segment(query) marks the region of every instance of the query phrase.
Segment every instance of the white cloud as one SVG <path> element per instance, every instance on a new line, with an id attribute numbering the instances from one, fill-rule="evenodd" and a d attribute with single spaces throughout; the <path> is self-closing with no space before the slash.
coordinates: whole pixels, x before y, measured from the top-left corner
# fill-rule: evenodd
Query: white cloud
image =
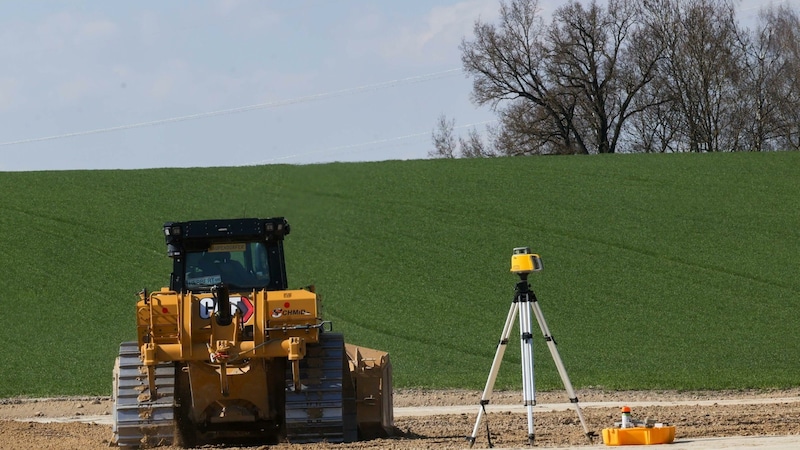
<path id="1" fill-rule="evenodd" d="M 58 49 L 68 47 L 82 46 L 91 44 L 104 43 L 118 32 L 118 26 L 111 20 L 101 17 L 92 17 L 78 13 L 68 12 L 60 12 L 44 18 L 36 27 L 36 34 L 38 38 L 38 45 L 42 48 L 54 48 Z"/>
<path id="2" fill-rule="evenodd" d="M 474 23 L 478 19 L 486 21 L 497 15 L 499 8 L 497 1 L 472 0 L 444 7 L 436 7 L 426 16 L 426 27 L 419 36 L 419 41 L 424 45 L 432 42 L 439 41 L 449 44 L 458 44 L 464 36 L 471 35 Z"/>
<path id="3" fill-rule="evenodd" d="M 188 63 L 182 60 L 172 60 L 165 64 L 163 68 L 155 75 L 150 84 L 149 95 L 158 100 L 162 100 L 171 97 L 175 97 L 178 91 L 184 91 L 191 88 L 189 80 L 191 80 L 191 71 Z"/>
<path id="4" fill-rule="evenodd" d="M 111 73 L 112 73 L 122 81 L 120 82 L 125 82 L 126 79 L 131 79 L 134 75 L 133 70 L 129 67 L 125 65 L 118 65 L 111 66 Z"/>
<path id="5" fill-rule="evenodd" d="M 219 14 L 223 15 L 228 15 L 236 9 L 242 6 L 243 2 L 242 0 L 219 0 L 214 3 L 214 7 Z"/>
<path id="6" fill-rule="evenodd" d="M 81 39 L 88 40 L 105 40 L 115 35 L 118 30 L 116 23 L 106 19 L 92 19 L 82 23 L 78 29 L 78 33 Z"/>
<path id="7" fill-rule="evenodd" d="M 161 19 L 158 15 L 151 11 L 144 11 L 134 21 L 138 33 L 138 37 L 144 45 L 156 45 L 162 37 L 162 33 Z"/>
<path id="8" fill-rule="evenodd" d="M 277 25 L 283 16 L 274 9 L 270 7 L 270 3 L 262 1 L 244 0 L 218 0 L 212 4 L 212 14 L 225 21 L 233 25 L 237 31 L 258 31 Z"/>
<path id="9" fill-rule="evenodd" d="M 91 84 L 88 79 L 82 77 L 80 78 L 76 78 L 66 81 L 60 83 L 57 88 L 57 92 L 60 100 L 64 102 L 74 102 L 82 100 L 85 95 L 90 92 Z"/>
<path id="10" fill-rule="evenodd" d="M 423 64 L 450 60 L 456 63 L 459 59 L 458 47 L 464 37 L 471 38 L 474 23 L 477 19 L 490 20 L 497 16 L 500 3 L 496 0 L 469 0 L 450 5 L 433 7 L 425 15 L 413 17 L 397 24 L 397 17 L 385 17 L 376 12 L 361 11 L 351 32 L 360 35 L 349 40 L 348 45 L 350 54 L 356 57 L 374 54 L 385 60 L 401 63 L 412 63 Z"/>

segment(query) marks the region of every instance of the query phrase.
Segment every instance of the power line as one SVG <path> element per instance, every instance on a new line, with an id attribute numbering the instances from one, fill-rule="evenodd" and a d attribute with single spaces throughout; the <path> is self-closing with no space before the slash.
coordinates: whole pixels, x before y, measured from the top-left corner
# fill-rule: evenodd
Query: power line
<path id="1" fill-rule="evenodd" d="M 458 68 L 421 75 L 333 91 L 288 99 L 261 103 L 226 109 L 142 122 L 117 126 L 67 133 L 35 138 L 30 138 L 4 142 L 0 142 L 0 147 L 54 140 L 139 128 L 193 120 L 204 118 L 245 112 L 255 110 L 271 108 L 325 99 L 340 96 L 372 91 L 407 84 L 418 83 L 451 76 L 463 70 Z"/>

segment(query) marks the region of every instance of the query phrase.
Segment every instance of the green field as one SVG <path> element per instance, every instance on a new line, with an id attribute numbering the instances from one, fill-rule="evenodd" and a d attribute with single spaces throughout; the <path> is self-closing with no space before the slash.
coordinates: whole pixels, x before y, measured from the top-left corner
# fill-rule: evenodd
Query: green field
<path id="1" fill-rule="evenodd" d="M 530 279 L 574 386 L 616 389 L 698 389 L 786 387 L 800 385 L 800 322 L 797 305 L 800 288 L 800 153 L 564 156 L 552 157 L 403 161 L 315 165 L 106 171 L 0 173 L 0 209 L 1 336 L 0 397 L 110 393 L 111 367 L 120 341 L 133 339 L 135 292 L 164 286 L 171 268 L 160 227 L 167 221 L 211 218 L 286 216 L 293 228 L 286 242 L 289 282 L 294 288 L 314 283 L 323 297 L 324 315 L 350 342 L 391 352 L 396 387 L 482 389 L 518 279 L 508 271 L 512 248 L 527 245 L 542 256 L 545 268 Z M 535 335 L 536 384 L 539 390 L 563 389 L 543 339 Z M 515 329 L 496 388 L 520 388 L 518 335 Z"/>

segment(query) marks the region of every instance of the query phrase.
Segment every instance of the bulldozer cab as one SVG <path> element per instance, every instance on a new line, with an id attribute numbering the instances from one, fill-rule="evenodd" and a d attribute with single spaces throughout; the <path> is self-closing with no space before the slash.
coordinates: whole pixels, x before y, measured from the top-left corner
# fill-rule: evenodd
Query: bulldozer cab
<path id="1" fill-rule="evenodd" d="M 164 225 L 169 254 L 173 259 L 173 271 L 171 276 L 170 289 L 180 292 L 204 292 L 223 282 L 233 290 L 243 291 L 260 290 L 281 290 L 287 288 L 283 247 L 283 238 L 289 231 L 288 224 L 281 218 L 267 219 L 248 219 L 171 222 Z"/>

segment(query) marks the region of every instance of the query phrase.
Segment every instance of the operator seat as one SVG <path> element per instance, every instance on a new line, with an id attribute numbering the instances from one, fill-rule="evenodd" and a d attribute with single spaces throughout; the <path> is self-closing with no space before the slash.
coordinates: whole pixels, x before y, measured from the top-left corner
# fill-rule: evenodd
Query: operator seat
<path id="1" fill-rule="evenodd" d="M 214 274 L 219 274 L 218 264 L 220 260 L 218 253 L 204 252 L 200 258 L 197 264 L 197 268 L 206 276 Z"/>
<path id="2" fill-rule="evenodd" d="M 237 285 L 246 285 L 250 283 L 250 274 L 241 263 L 235 260 L 232 260 L 229 252 L 219 252 L 215 258 L 215 263 L 218 269 L 218 273 L 220 273 L 224 282 L 226 282 Z"/>

